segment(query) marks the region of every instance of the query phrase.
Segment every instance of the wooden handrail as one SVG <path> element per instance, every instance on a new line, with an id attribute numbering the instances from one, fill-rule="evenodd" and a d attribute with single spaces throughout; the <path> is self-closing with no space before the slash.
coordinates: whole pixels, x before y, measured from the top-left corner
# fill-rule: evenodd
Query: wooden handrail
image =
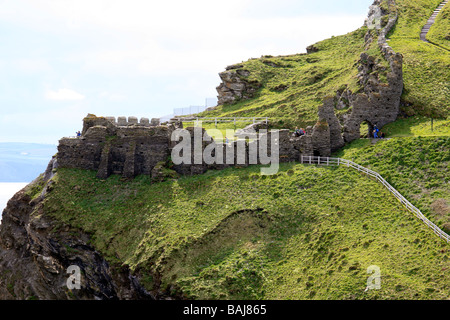
<path id="1" fill-rule="evenodd" d="M 421 211 L 413 205 L 402 195 L 385 180 L 381 175 L 374 171 L 359 165 L 350 160 L 339 158 L 322 157 L 312 156 L 301 156 L 301 163 L 306 164 L 315 164 L 320 165 L 335 166 L 344 165 L 348 167 L 351 167 L 361 172 L 363 172 L 377 179 L 377 181 L 383 184 L 404 206 L 418 218 L 423 221 L 426 225 L 432 229 L 434 233 L 444 240 L 450 243 L 450 236 L 438 227 L 423 215 Z"/>

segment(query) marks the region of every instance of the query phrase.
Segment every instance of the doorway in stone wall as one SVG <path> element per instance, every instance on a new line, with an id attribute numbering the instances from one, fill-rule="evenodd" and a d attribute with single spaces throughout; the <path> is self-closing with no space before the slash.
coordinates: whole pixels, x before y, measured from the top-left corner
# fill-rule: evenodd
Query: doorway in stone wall
<path id="1" fill-rule="evenodd" d="M 367 121 L 363 121 L 360 125 L 360 138 L 373 138 L 373 132 L 374 128 L 373 124 L 366 120 Z"/>

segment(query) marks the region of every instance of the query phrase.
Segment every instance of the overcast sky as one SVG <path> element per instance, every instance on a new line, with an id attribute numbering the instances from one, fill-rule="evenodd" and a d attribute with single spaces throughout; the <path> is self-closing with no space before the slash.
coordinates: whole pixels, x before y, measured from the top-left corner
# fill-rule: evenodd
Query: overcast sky
<path id="1" fill-rule="evenodd" d="M 167 0 L 163 1 L 141 0 L 0 0 L 0 142 L 33 142 L 57 144 L 59 138 L 72 135 L 82 127 L 82 118 L 88 113 L 104 116 L 160 117 L 172 113 L 173 109 L 206 104 L 204 99 L 217 97 L 216 87 L 221 83 L 218 74 L 228 65 L 267 55 L 280 55 L 302 53 L 308 45 L 330 37 L 347 33 L 362 26 L 372 0 L 328 0 L 314 1 L 292 0 Z"/>

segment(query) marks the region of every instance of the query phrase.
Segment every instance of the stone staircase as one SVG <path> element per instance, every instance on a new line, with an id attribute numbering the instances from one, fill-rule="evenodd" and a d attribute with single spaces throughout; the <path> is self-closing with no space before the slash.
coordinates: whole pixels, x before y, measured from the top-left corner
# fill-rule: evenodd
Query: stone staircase
<path id="1" fill-rule="evenodd" d="M 422 41 L 429 42 L 426 38 L 426 36 L 429 31 L 431 27 L 434 23 L 436 18 L 442 9 L 449 1 L 450 0 L 444 0 L 434 11 L 432 15 L 428 20 L 426 24 L 423 28 L 420 34 L 420 38 Z"/>

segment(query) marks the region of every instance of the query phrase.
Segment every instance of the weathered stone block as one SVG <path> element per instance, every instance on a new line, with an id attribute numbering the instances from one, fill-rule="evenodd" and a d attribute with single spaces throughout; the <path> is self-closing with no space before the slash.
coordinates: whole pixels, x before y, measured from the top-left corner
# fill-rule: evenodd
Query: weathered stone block
<path id="1" fill-rule="evenodd" d="M 128 125 L 132 125 L 136 124 L 137 126 L 138 122 L 138 121 L 137 117 L 133 116 L 129 116 L 128 119 Z"/>
<path id="2" fill-rule="evenodd" d="M 141 117 L 140 121 L 140 125 L 145 126 L 149 126 L 150 124 L 149 118 Z"/>
<path id="3" fill-rule="evenodd" d="M 126 126 L 127 124 L 127 118 L 122 116 L 119 116 L 117 119 L 117 124 L 120 126 Z"/>

